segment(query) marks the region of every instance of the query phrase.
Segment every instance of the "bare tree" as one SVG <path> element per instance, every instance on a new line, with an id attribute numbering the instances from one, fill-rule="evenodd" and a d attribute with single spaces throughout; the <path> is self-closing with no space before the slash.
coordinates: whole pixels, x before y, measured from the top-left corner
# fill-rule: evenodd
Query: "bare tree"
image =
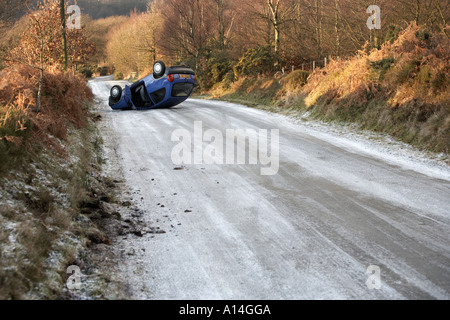
<path id="1" fill-rule="evenodd" d="M 273 47 L 276 54 L 279 54 L 281 46 L 281 39 L 282 27 L 286 24 L 295 20 L 295 16 L 297 5 L 297 1 L 287 0 L 263 0 L 264 5 L 256 3 L 251 6 L 254 16 L 258 19 L 267 23 L 267 27 L 268 43 L 273 43 Z M 269 34 L 273 32 L 273 36 Z"/>
<path id="2" fill-rule="evenodd" d="M 44 55 L 45 47 L 48 43 L 52 42 L 52 33 L 49 28 L 46 28 L 46 17 L 43 13 L 42 7 L 40 11 L 33 12 L 29 14 L 30 18 L 32 21 L 32 26 L 35 31 L 34 36 L 38 43 L 39 65 L 37 66 L 33 64 L 31 60 L 27 63 L 34 68 L 38 69 L 40 73 L 38 90 L 37 99 L 37 108 L 36 112 L 40 113 L 40 108 L 45 68 Z M 31 11 L 29 7 L 27 8 Z"/>
<path id="3" fill-rule="evenodd" d="M 161 32 L 161 36 L 165 41 L 160 41 L 162 49 L 169 55 L 174 55 L 174 48 L 176 48 L 175 54 L 177 59 L 188 57 L 192 58 L 197 68 L 204 55 L 207 45 L 207 41 L 211 34 L 211 12 L 207 11 L 206 0 L 167 0 L 159 2 L 160 12 L 164 19 Z"/>
<path id="4" fill-rule="evenodd" d="M 37 112 L 40 112 L 40 106 L 44 76 L 45 70 L 61 70 L 63 66 L 61 58 L 63 52 L 61 41 L 61 25 L 59 1 L 53 0 L 46 0 L 40 4 L 35 8 L 28 7 L 29 12 L 28 16 L 29 20 L 29 24 L 27 29 L 22 35 L 20 42 L 18 46 L 10 50 L 8 60 L 11 63 L 19 63 L 24 64 L 39 70 L 39 84 L 37 98 Z M 68 31 L 68 47 L 71 53 L 72 65 L 75 69 L 77 64 L 85 62 L 88 56 L 93 52 L 92 47 L 83 35 L 82 30 Z"/>

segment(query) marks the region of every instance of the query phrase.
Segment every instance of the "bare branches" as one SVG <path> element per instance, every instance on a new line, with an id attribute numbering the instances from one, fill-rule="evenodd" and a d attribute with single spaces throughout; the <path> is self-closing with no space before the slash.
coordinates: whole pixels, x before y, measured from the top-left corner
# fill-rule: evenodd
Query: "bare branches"
<path id="1" fill-rule="evenodd" d="M 229 57 L 236 60 L 249 49 L 266 45 L 270 45 L 279 56 L 281 64 L 290 61 L 298 66 L 305 62 L 324 58 L 329 56 L 344 57 L 357 53 L 368 41 L 372 47 L 382 44 L 392 25 L 405 27 L 408 22 L 415 20 L 425 26 L 444 28 L 449 18 L 449 3 L 444 0 L 399 0 L 394 2 L 387 0 L 214 0 L 154 0 L 151 5 L 152 11 L 156 17 L 160 17 L 160 23 L 156 26 L 155 49 L 165 60 L 177 62 L 188 59 L 195 68 L 205 69 L 210 57 Z M 382 30 L 373 30 L 367 29 L 367 8 L 369 4 L 375 4 L 381 7 L 382 15 Z"/>

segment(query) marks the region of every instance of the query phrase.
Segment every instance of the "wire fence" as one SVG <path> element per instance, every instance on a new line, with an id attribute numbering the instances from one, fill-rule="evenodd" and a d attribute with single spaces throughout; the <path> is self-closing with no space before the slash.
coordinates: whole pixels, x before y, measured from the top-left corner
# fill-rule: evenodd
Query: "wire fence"
<path id="1" fill-rule="evenodd" d="M 300 65 L 295 65 L 284 67 L 281 70 L 283 74 L 285 73 L 292 72 L 297 70 L 308 71 L 313 71 L 317 68 L 323 68 L 327 66 L 329 62 L 328 58 L 324 58 L 323 60 L 304 62 Z"/>

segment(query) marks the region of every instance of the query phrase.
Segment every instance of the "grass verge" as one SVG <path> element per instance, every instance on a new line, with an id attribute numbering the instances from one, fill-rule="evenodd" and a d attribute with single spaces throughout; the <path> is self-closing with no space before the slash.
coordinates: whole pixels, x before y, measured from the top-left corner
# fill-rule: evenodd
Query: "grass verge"
<path id="1" fill-rule="evenodd" d="M 95 195 L 101 194 L 102 183 L 94 173 L 99 171 L 102 159 L 97 156 L 97 149 L 100 144 L 94 124 L 90 121 L 84 129 L 70 129 L 67 140 L 62 146 L 66 152 L 65 158 L 44 149 L 34 155 L 29 155 L 28 159 L 0 179 L 1 204 L 0 209 L 0 236 L 1 240 L 0 255 L 0 299 L 57 299 L 64 290 L 67 277 L 66 266 L 74 264 L 80 254 L 93 242 L 106 241 L 94 220 L 80 214 L 83 204 L 91 202 Z"/>

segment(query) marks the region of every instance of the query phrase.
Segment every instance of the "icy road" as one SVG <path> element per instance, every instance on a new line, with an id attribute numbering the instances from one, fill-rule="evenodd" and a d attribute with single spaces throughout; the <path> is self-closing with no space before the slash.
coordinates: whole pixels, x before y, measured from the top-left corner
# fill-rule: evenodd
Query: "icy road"
<path id="1" fill-rule="evenodd" d="M 450 299 L 450 169 L 445 165 L 419 158 L 410 149 L 360 136 L 331 129 L 311 121 L 295 121 L 287 117 L 229 103 L 190 99 L 175 108 L 145 111 L 113 111 L 106 105 L 111 85 L 119 83 L 105 77 L 92 80 L 90 85 L 98 99 L 98 111 L 103 116 L 99 126 L 105 141 L 108 174 L 124 179 L 135 204 L 145 212 L 145 222 L 166 233 L 127 238 L 122 241 L 132 252 L 120 266 L 118 276 L 127 281 L 135 299 Z M 225 134 L 227 129 L 279 130 L 279 168 L 274 175 L 261 175 L 263 164 L 207 163 L 175 164 L 172 155 L 179 141 L 171 141 L 175 132 L 190 132 L 194 138 L 195 124 L 200 121 L 203 132 L 209 129 Z M 203 141 L 203 148 L 211 143 Z"/>

